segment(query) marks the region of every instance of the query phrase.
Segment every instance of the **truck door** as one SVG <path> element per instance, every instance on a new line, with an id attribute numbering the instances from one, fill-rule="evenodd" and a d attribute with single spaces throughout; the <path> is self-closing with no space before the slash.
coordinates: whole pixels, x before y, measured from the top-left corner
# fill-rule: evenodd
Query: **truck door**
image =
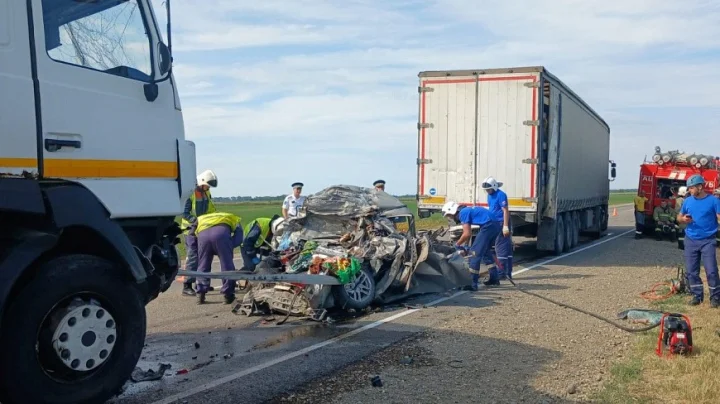
<path id="1" fill-rule="evenodd" d="M 419 206 L 431 209 L 440 209 L 445 202 L 451 200 L 461 203 L 474 204 L 475 200 L 473 191 L 476 179 L 474 162 L 476 92 L 477 80 L 475 76 L 457 77 L 420 79 L 420 107 L 418 165 L 418 184 Z"/>
<path id="2" fill-rule="evenodd" d="M 34 94 L 31 65 L 31 55 L 28 43 L 28 18 L 24 2 L 12 0 L 0 0 L 0 176 L 16 176 L 24 173 L 37 174 L 38 168 L 37 131 L 36 133 Z"/>
<path id="3" fill-rule="evenodd" d="M 108 209 L 113 217 L 128 217 L 170 215 L 178 211 L 178 138 L 183 132 L 182 119 L 175 98 L 172 80 L 160 81 L 157 98 L 149 101 L 144 91 L 153 78 L 161 79 L 159 50 L 161 39 L 147 0 L 97 0 L 93 1 L 33 0 L 37 67 L 41 103 L 42 131 L 43 176 L 79 182 L 92 191 Z"/>

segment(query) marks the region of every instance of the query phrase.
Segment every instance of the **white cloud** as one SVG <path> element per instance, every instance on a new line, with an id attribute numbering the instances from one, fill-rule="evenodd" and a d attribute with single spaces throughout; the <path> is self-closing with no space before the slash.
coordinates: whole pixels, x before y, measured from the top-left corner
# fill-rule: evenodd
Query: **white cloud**
<path id="1" fill-rule="evenodd" d="M 685 141 L 708 145 L 716 136 L 714 119 L 720 111 L 720 85 L 713 76 L 720 59 L 720 3 L 700 0 L 679 3 L 667 0 L 603 1 L 560 0 L 542 3 L 526 0 L 487 2 L 477 7 L 460 0 L 382 2 L 375 0 L 332 1 L 328 0 L 271 0 L 252 2 L 221 0 L 173 2 L 176 73 L 181 89 L 188 137 L 197 141 L 200 167 L 213 166 L 224 179 L 220 195 L 285 193 L 287 181 L 304 180 L 310 192 L 346 178 L 362 184 L 382 176 L 399 192 L 414 192 L 418 71 L 544 65 L 580 95 L 609 122 L 612 130 L 612 156 L 619 164 L 620 177 L 614 186 L 636 187 L 637 165 L 657 144 L 666 149 L 683 148 Z M 266 164 L 259 179 L 237 167 Z"/>

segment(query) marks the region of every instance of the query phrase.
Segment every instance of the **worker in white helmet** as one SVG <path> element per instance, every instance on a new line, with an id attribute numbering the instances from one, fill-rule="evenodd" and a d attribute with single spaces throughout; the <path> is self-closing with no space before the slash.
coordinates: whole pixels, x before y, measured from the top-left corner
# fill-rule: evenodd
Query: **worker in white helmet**
<path id="1" fill-rule="evenodd" d="M 479 281 L 480 267 L 482 263 L 491 263 L 494 261 L 492 256 L 491 249 L 492 244 L 497 238 L 498 234 L 501 234 L 501 223 L 493 219 L 489 210 L 483 207 L 465 207 L 451 201 L 446 203 L 442 209 L 443 216 L 463 225 L 463 233 L 456 243 L 456 249 L 459 251 L 467 251 L 465 244 L 471 239 L 471 226 L 476 225 L 480 226 L 480 230 L 469 249 L 472 254 L 469 260 L 469 269 L 472 275 L 472 286 L 473 290 L 477 290 L 479 286 Z M 488 269 L 489 277 L 484 283 L 486 286 L 499 285 L 500 275 L 497 268 L 494 266 Z"/>
<path id="2" fill-rule="evenodd" d="M 510 218 L 508 198 L 505 192 L 499 189 L 504 184 L 498 181 L 493 177 L 486 177 L 480 186 L 487 192 L 488 208 L 492 216 L 493 220 L 500 222 L 502 225 L 502 232 L 497 237 L 495 241 L 495 250 L 500 266 L 501 278 L 507 277 L 512 279 L 512 237 L 510 229 Z"/>
<path id="3" fill-rule="evenodd" d="M 215 213 L 216 209 L 211 196 L 209 189 L 217 187 L 217 175 L 211 170 L 205 170 L 197 176 L 197 184 L 194 191 L 186 202 L 181 223 L 185 235 L 186 251 L 186 257 L 185 270 L 190 271 L 198 271 L 198 243 L 196 235 L 189 228 L 197 227 L 197 217 L 210 213 Z M 192 287 L 195 282 L 195 278 L 187 278 L 183 285 L 183 295 L 191 296 L 195 296 L 196 294 Z"/>

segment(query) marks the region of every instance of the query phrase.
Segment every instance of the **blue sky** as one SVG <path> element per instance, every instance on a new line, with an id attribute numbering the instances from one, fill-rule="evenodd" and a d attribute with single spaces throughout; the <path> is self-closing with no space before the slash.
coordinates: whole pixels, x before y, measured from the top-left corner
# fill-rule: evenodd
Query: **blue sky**
<path id="1" fill-rule="evenodd" d="M 473 2 L 454 0 L 334 0 L 185 0 L 172 2 L 175 72 L 180 87 L 187 137 L 197 144 L 198 170 L 213 168 L 220 178 L 215 196 L 288 194 L 291 182 L 304 181 L 306 195 L 338 182 L 368 186 L 377 178 L 385 179 L 392 194 L 414 193 L 416 188 L 417 98 L 417 75 L 419 71 L 543 65 L 567 84 L 600 113 L 611 127 L 611 156 L 618 164 L 618 178 L 613 187 L 635 187 L 641 159 L 653 152 L 654 147 L 720 155 L 720 133 L 715 122 L 720 114 L 720 81 L 716 77 L 720 61 L 720 2 L 696 0 L 677 1 L 659 0 L 554 0 L 550 2 L 515 0 Z M 164 13 L 159 0 L 154 0 L 157 15 Z"/>

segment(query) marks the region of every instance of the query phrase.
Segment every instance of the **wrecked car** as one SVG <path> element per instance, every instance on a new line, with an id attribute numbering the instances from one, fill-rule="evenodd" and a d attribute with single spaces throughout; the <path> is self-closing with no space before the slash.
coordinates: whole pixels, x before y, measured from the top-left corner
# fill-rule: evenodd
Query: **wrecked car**
<path id="1" fill-rule="evenodd" d="M 471 284 L 471 279 L 465 259 L 452 254 L 453 246 L 437 242 L 434 232 L 417 232 L 413 213 L 397 198 L 379 190 L 348 185 L 336 185 L 309 196 L 298 216 L 285 221 L 275 236 L 272 253 L 258 265 L 256 273 L 275 274 L 284 272 L 332 275 L 340 280 L 341 285 L 307 285 L 288 283 L 254 283 L 237 309 L 247 315 L 271 311 L 296 316 L 307 316 L 314 319 L 323 319 L 329 309 L 353 310 L 360 311 L 372 305 L 389 304 L 416 294 L 439 293 Z"/>

